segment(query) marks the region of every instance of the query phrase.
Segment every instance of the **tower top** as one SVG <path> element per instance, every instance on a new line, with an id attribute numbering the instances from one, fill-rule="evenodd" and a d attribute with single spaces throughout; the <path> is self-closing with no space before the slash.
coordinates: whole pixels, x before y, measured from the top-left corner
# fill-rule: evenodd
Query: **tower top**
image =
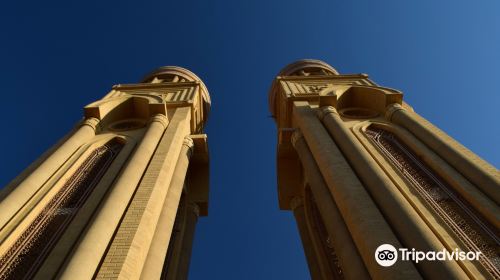
<path id="1" fill-rule="evenodd" d="M 141 83 L 150 83 L 156 80 L 160 82 L 164 81 L 167 82 L 187 81 L 192 82 L 198 82 L 200 85 L 201 93 L 205 102 L 210 106 L 211 102 L 210 96 L 207 88 L 201 79 L 194 73 L 187 69 L 181 67 L 175 66 L 163 66 L 158 68 L 151 72 L 142 79 Z"/>
<path id="2" fill-rule="evenodd" d="M 158 114 L 169 117 L 169 112 L 173 112 L 180 107 L 191 107 L 191 133 L 194 134 L 202 132 L 210 110 L 211 102 L 207 88 L 201 79 L 194 73 L 184 68 L 176 66 L 163 66 L 151 72 L 138 83 L 130 84 L 120 84 L 113 86 L 112 90 L 102 99 L 87 105 L 84 109 L 85 117 L 100 120 L 101 127 L 105 128 L 116 129 L 117 126 L 122 127 L 125 122 L 128 126 L 130 122 L 145 124 L 152 117 Z"/>
<path id="3" fill-rule="evenodd" d="M 285 76 L 315 76 L 319 75 L 328 76 L 339 75 L 338 71 L 330 65 L 320 60 L 312 59 L 302 59 L 294 62 L 286 66 L 278 73 L 278 77 Z M 275 115 L 276 95 L 278 90 L 279 81 L 275 79 L 272 84 L 268 97 L 269 104 L 269 108 L 273 116 Z"/>
<path id="4" fill-rule="evenodd" d="M 330 65 L 320 60 L 312 59 L 302 59 L 291 63 L 286 66 L 279 72 L 278 76 L 310 76 L 319 74 L 324 75 L 337 75 L 340 73 Z"/>

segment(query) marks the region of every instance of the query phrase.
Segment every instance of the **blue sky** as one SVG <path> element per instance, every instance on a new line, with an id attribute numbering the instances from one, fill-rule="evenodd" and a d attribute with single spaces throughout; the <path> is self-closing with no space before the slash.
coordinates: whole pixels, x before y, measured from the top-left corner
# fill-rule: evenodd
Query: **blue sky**
<path id="1" fill-rule="evenodd" d="M 213 103 L 207 130 L 211 156 L 211 185 L 210 216 L 199 220 L 191 265 L 190 279 L 308 279 L 308 272 L 292 213 L 278 210 L 276 187 L 275 160 L 276 130 L 267 107 L 267 92 L 274 75 L 287 64 L 301 58 L 322 59 L 342 73 L 368 73 L 378 84 L 403 90 L 406 100 L 419 113 L 498 168 L 500 161 L 498 146 L 500 142 L 499 116 L 500 94 L 496 86 L 500 76 L 500 2 L 496 1 L 259 1 L 189 1 L 13 1 L 2 3 L 0 9 L 0 78 L 3 116 L 1 137 L 0 186 L 4 185 L 68 131 L 82 117 L 82 107 L 106 94 L 113 84 L 136 82 L 152 69 L 164 65 L 177 65 L 190 69 L 203 79 L 210 91 Z"/>

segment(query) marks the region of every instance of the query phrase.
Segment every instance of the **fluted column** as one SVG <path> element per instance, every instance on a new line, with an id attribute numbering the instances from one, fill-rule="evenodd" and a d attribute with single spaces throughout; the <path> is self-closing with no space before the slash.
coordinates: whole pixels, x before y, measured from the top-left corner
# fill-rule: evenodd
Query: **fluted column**
<path id="1" fill-rule="evenodd" d="M 95 136 L 99 123 L 99 120 L 95 118 L 90 118 L 83 121 L 78 130 L 59 147 L 41 164 L 16 187 L 11 192 L 7 197 L 0 202 L 0 231 L 3 230 L 6 225 L 9 221 L 31 198 L 45 183 L 68 159 L 79 147 L 88 142 L 91 138 Z"/>
<path id="2" fill-rule="evenodd" d="M 398 278 L 419 279 L 420 275 L 412 264 L 407 262 L 398 262 L 389 269 L 384 268 L 375 263 L 374 252 L 379 245 L 387 243 L 391 244 L 397 248 L 401 245 L 370 196 L 366 191 L 363 186 L 337 146 L 316 116 L 314 111 L 307 102 L 298 102 L 294 103 L 293 113 L 294 121 L 301 130 L 317 164 L 344 219 L 371 277 L 377 279 L 394 279 Z"/>
<path id="3" fill-rule="evenodd" d="M 308 265 L 311 277 L 311 279 L 317 280 L 318 279 L 322 279 L 322 275 L 314 249 L 307 225 L 305 211 L 304 202 L 302 197 L 295 197 L 291 199 L 290 205 L 294 215 L 297 225 L 301 239 L 304 251 Z"/>
<path id="4" fill-rule="evenodd" d="M 155 232 L 145 263 L 145 265 L 141 274 L 141 279 L 160 279 L 164 262 L 165 262 L 168 247 L 178 208 L 180 199 L 182 193 L 190 158 L 192 154 L 192 150 L 194 146 L 191 138 L 186 137 L 183 143 L 182 149 L 174 171 L 173 177 L 169 187 L 167 196 L 165 200 Z"/>
<path id="5" fill-rule="evenodd" d="M 184 233 L 182 241 L 181 253 L 179 259 L 176 278 L 172 279 L 181 280 L 187 280 L 188 278 L 189 266 L 191 258 L 193 244 L 196 225 L 199 215 L 199 208 L 197 204 L 188 200 L 186 207 L 187 207 L 186 212 Z"/>
<path id="6" fill-rule="evenodd" d="M 494 167 L 480 158 L 435 126 L 416 113 L 407 111 L 398 104 L 390 104 L 387 109 L 386 118 L 392 122 L 400 125 L 407 129 L 455 168 L 474 184 L 489 196 L 497 203 L 500 204 L 500 172 Z"/>
<path id="7" fill-rule="evenodd" d="M 310 187 L 317 204 L 320 214 L 331 239 L 333 244 L 334 249 L 338 257 L 344 275 L 346 279 L 369 279 L 369 275 L 340 213 L 316 164 L 302 135 L 299 131 L 295 131 L 292 137 L 292 143 L 297 152 L 303 166 L 306 179 Z"/>
<path id="8" fill-rule="evenodd" d="M 318 112 L 318 116 L 325 126 L 367 189 L 387 219 L 398 236 L 407 248 L 415 248 L 422 251 L 438 251 L 442 249 L 443 245 L 437 238 L 431 230 L 418 215 L 417 213 L 375 161 L 349 129 L 345 127 L 344 123 L 335 108 L 329 106 L 320 108 Z M 426 277 L 455 279 L 467 276 L 455 261 L 442 262 L 422 262 L 418 264 L 423 273 Z"/>
<path id="9" fill-rule="evenodd" d="M 100 209 L 91 225 L 81 241 L 75 249 L 74 253 L 69 262 L 62 270 L 60 276 L 64 279 L 91 279 L 93 276 L 98 265 L 119 222 L 144 172 L 164 132 L 168 125 L 168 119 L 163 115 L 157 115 L 152 118 L 148 128 L 141 142 L 127 164 L 123 172 L 117 180 L 107 198 Z"/>

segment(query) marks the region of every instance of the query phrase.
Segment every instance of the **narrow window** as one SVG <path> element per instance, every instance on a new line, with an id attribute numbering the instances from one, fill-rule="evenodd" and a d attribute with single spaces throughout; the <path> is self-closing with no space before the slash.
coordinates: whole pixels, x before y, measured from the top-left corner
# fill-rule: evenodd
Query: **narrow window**
<path id="1" fill-rule="evenodd" d="M 393 133 L 379 127 L 371 125 L 366 130 L 366 135 L 381 152 L 400 172 L 410 185 L 436 214 L 443 219 L 443 220 L 462 242 L 466 245 L 468 250 L 475 252 L 482 252 L 479 261 L 486 269 L 490 273 L 496 278 L 500 277 L 500 263 L 498 260 L 498 249 L 500 245 L 500 239 L 498 235 L 498 230 L 485 221 L 453 188 L 429 167 L 407 146 Z"/>
<path id="2" fill-rule="evenodd" d="M 32 278 L 76 214 L 100 180 L 116 156 L 122 148 L 124 144 L 118 139 L 114 138 L 102 146 L 94 150 L 84 161 L 64 184 L 61 188 L 47 204 L 34 220 L 9 249 L 0 259 L 0 279 L 27 279 Z"/>

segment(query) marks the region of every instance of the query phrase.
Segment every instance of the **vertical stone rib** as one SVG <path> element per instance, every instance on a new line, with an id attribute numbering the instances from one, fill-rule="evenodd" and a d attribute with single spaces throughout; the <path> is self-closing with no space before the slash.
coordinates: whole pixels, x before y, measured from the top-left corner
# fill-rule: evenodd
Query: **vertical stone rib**
<path id="1" fill-rule="evenodd" d="M 319 117 L 365 186 L 366 187 L 399 238 L 407 248 L 415 248 L 421 251 L 438 251 L 442 249 L 443 245 L 436 237 L 431 230 L 420 218 L 417 213 L 399 191 L 361 144 L 350 131 L 346 128 L 336 110 L 332 107 L 322 107 L 319 112 Z M 418 265 L 425 277 L 454 279 L 466 277 L 466 275 L 455 261 L 449 261 L 445 262 L 420 262 Z"/>
<path id="2" fill-rule="evenodd" d="M 199 208 L 197 204 L 191 201 L 187 201 L 187 205 L 185 221 L 184 235 L 182 241 L 181 253 L 179 257 L 179 264 L 177 270 L 176 280 L 187 280 L 188 278 L 189 266 L 191 258 L 193 244 L 196 225 L 199 215 Z"/>
<path id="3" fill-rule="evenodd" d="M 483 192 L 474 185 L 459 172 L 407 130 L 399 126 L 389 125 L 380 126 L 378 123 L 375 127 L 382 128 L 398 136 L 405 145 L 411 150 L 415 152 L 418 157 L 432 170 L 441 176 L 443 180 L 447 183 L 464 199 L 490 223 L 500 229 L 500 208 L 496 203 Z M 367 136 L 366 131 L 362 132 L 363 128 L 353 129 L 353 131 L 356 136 L 365 147 L 369 146 L 373 146 L 373 141 L 361 136 L 363 134 Z M 371 125 L 364 128 L 368 129 Z M 376 149 L 375 145 L 373 148 Z M 383 156 L 382 152 L 380 155 Z"/>
<path id="4" fill-rule="evenodd" d="M 394 279 L 398 278 L 413 279 L 421 279 L 420 275 L 412 264 L 407 262 L 398 262 L 389 269 L 380 266 L 375 262 L 374 253 L 378 246 L 387 243 L 391 244 L 397 248 L 401 245 L 375 204 L 370 197 L 342 154 L 307 102 L 295 102 L 293 113 L 294 120 L 302 132 L 338 207 L 352 235 L 354 241 L 372 278 L 379 279 Z"/>
<path id="5" fill-rule="evenodd" d="M 294 197 L 290 203 L 297 225 L 301 239 L 304 251 L 308 265 L 311 279 L 323 279 L 322 275 L 321 270 L 319 266 L 319 261 L 317 260 L 313 245 L 306 222 L 305 210 L 303 201 L 303 197 Z"/>
<path id="6" fill-rule="evenodd" d="M 0 279 L 31 279 L 46 258 L 49 253 L 85 201 L 98 183 L 109 166 L 123 146 L 120 142 L 112 140 L 102 146 L 95 149 L 79 166 L 64 184 L 43 208 L 24 231 L 19 235 L 14 243 L 0 259 Z"/>
<path id="7" fill-rule="evenodd" d="M 422 117 L 415 113 L 407 111 L 397 104 L 393 104 L 388 107 L 386 118 L 390 121 L 406 128 L 438 154 L 474 184 L 490 197 L 498 204 L 500 204 L 500 172 L 495 168 L 449 136 Z"/>
<path id="8" fill-rule="evenodd" d="M 342 217 L 315 162 L 304 139 L 300 133 L 296 132 L 292 138 L 292 142 L 297 152 L 303 166 L 306 179 L 311 189 L 313 195 L 317 202 L 318 208 L 332 241 L 334 249 L 338 256 L 344 274 L 346 279 L 369 279 L 369 275 Z"/>
<path id="9" fill-rule="evenodd" d="M 186 230 L 186 221 L 187 211 L 186 202 L 187 204 L 186 194 L 181 196 L 175 219 L 166 254 L 161 273 L 160 279 L 175 280 L 176 278 L 177 272 L 179 265 L 180 258 L 185 230 Z"/>
<path id="10" fill-rule="evenodd" d="M 33 162 L 14 178 L 6 185 L 0 190 L 0 203 L 6 197 L 26 178 L 32 173 L 47 159 L 61 146 L 79 130 L 81 124 L 79 123 L 70 131 L 61 138 Z"/>
<path id="11" fill-rule="evenodd" d="M 152 120 L 141 142 L 135 151 L 123 172 L 117 180 L 107 198 L 98 212 L 94 220 L 76 248 L 70 260 L 62 270 L 60 274 L 60 278 L 65 279 L 90 279 L 92 278 L 120 220 L 129 202 L 156 147 L 168 124 L 166 117 L 162 115 L 156 115 Z"/>
<path id="12" fill-rule="evenodd" d="M 170 122 L 168 127 L 159 144 L 129 205 L 103 261 L 96 278 L 101 279 L 108 278 L 109 274 L 116 275 L 120 279 L 138 279 L 144 266 L 162 208 L 171 182 L 175 167 L 179 157 L 185 136 L 190 135 L 190 107 L 177 108 Z"/>
<path id="13" fill-rule="evenodd" d="M 304 205 L 304 211 L 306 224 L 317 264 L 321 274 L 321 279 L 328 280 L 334 280 L 343 279 L 343 277 L 336 261 L 336 256 L 329 253 L 333 252 L 328 246 L 328 232 L 325 235 L 324 228 L 320 228 L 320 223 L 318 220 L 318 216 L 316 203 L 313 198 L 310 190 L 310 186 L 305 185 L 303 189 Z"/>
<path id="14" fill-rule="evenodd" d="M 71 252 L 73 246 L 78 240 L 91 218 L 97 208 L 115 179 L 132 152 L 136 144 L 135 141 L 129 138 L 125 138 L 124 141 L 127 141 L 124 147 L 113 161 L 100 181 L 76 215 L 75 217 L 45 260 L 42 266 L 37 273 L 34 278 L 42 280 L 56 278 L 58 271 L 64 263 L 67 257 Z"/>
<path id="15" fill-rule="evenodd" d="M 174 223 L 187 172 L 190 158 L 192 153 L 193 145 L 193 141 L 187 137 L 184 141 L 180 155 L 176 165 L 172 179 L 155 231 L 147 256 L 144 267 L 141 274 L 141 279 L 159 279 L 161 276 L 163 265 L 167 252 Z"/>
<path id="16" fill-rule="evenodd" d="M 99 121 L 93 118 L 91 118 L 84 121 L 80 128 L 59 147 L 41 164 L 14 189 L 10 193 L 10 194 L 1 201 L 0 206 L 0 231 L 3 230 L 9 221 L 30 199 L 44 184 L 79 147 L 95 136 L 97 126 Z"/>

